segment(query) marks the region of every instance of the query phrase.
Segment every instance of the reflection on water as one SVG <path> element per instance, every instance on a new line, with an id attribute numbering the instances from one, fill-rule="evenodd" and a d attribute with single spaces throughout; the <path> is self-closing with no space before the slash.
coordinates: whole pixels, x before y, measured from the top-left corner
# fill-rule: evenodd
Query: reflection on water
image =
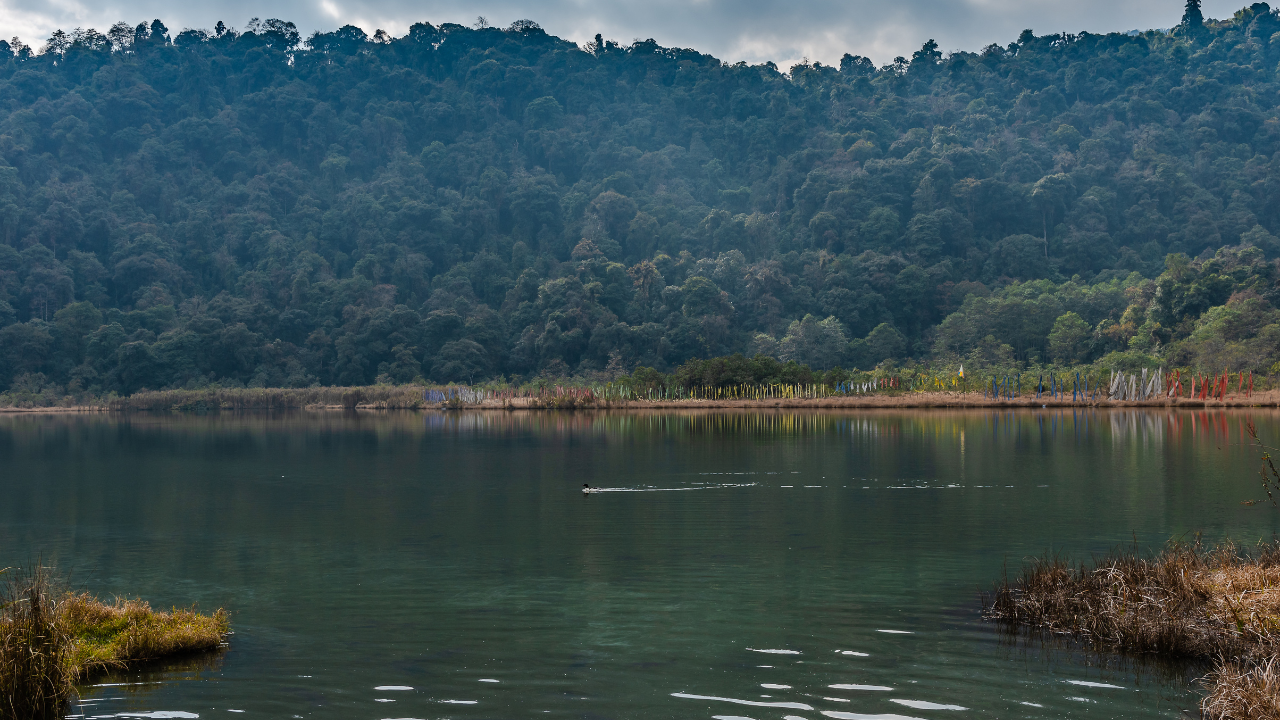
<path id="1" fill-rule="evenodd" d="M 1277 510 L 1240 504 L 1262 496 L 1245 427 L 1252 420 L 1273 445 L 1280 429 L 1275 411 L 1049 411 L 300 413 L 280 415 L 0 417 L 0 567 L 41 553 L 94 593 L 139 595 L 156 605 L 228 606 L 237 635 L 216 662 L 119 675 L 82 689 L 84 716 L 210 717 L 224 712 L 323 718 L 558 716 L 614 718 L 897 718 L 924 716 L 1066 717 L 1084 710 L 1101 717 L 1174 718 L 1197 702 L 1189 682 L 1202 668 L 1097 656 L 1076 645 L 1009 636 L 977 620 L 977 593 L 1026 557 L 1052 550 L 1083 557 L 1135 539 L 1148 546 L 1196 532 L 1246 541 L 1276 532 Z"/>

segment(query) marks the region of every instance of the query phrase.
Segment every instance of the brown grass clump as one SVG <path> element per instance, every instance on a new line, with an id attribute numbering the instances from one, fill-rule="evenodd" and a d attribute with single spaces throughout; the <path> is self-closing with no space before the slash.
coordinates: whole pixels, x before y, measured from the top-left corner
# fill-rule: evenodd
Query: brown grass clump
<path id="1" fill-rule="evenodd" d="M 1043 558 L 1030 563 L 1013 584 L 1006 580 L 985 602 L 984 615 L 989 619 L 1059 633 L 1074 634 L 1123 651 L 1207 658 L 1221 655 L 1247 657 L 1274 651 L 1280 628 L 1280 543 L 1268 543 L 1245 557 L 1230 543 L 1208 552 L 1198 545 L 1172 544 L 1155 558 L 1144 558 L 1132 552 L 1115 552 L 1096 560 L 1092 567 L 1072 567 L 1060 558 Z"/>
<path id="2" fill-rule="evenodd" d="M 117 598 L 113 603 L 105 603 L 86 593 L 55 592 L 46 570 L 38 566 L 29 572 L 8 572 L 0 597 L 0 720 L 38 720 L 61 717 L 75 684 L 95 675 L 177 655 L 218 649 L 229 632 L 228 615 L 222 608 L 207 616 L 186 608 L 157 613 L 144 601 Z"/>
<path id="3" fill-rule="evenodd" d="M 58 618 L 47 573 L 39 566 L 28 575 L 7 570 L 0 588 L 0 718 L 7 720 L 50 720 L 61 717 L 71 688 L 67 662 L 69 639 Z"/>
<path id="4" fill-rule="evenodd" d="M 1208 720 L 1273 720 L 1280 717 L 1280 670 L 1276 657 L 1250 666 L 1239 663 L 1222 663 L 1204 679 L 1211 692 L 1201 703 L 1202 716 Z"/>
<path id="5" fill-rule="evenodd" d="M 1160 555 L 1146 559 L 1135 552 L 1116 551 L 1095 560 L 1092 566 L 1072 566 L 1060 558 L 1049 557 L 1031 561 L 1013 583 L 1006 578 L 984 601 L 984 616 L 991 620 L 1046 632 L 1075 635 L 1112 650 L 1215 660 L 1218 667 L 1204 679 L 1211 692 L 1201 706 L 1206 717 L 1227 719 L 1280 718 L 1280 668 L 1275 662 L 1280 652 L 1280 541 L 1263 543 L 1247 555 L 1229 543 L 1208 551 L 1197 544 L 1171 543 Z"/>

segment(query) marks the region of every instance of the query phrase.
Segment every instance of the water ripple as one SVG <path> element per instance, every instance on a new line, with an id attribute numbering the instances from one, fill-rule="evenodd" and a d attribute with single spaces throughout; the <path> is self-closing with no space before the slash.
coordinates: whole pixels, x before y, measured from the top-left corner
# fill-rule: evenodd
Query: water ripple
<path id="1" fill-rule="evenodd" d="M 919 717 L 915 717 L 908 715 L 895 715 L 891 714 L 877 715 L 862 715 L 857 712 L 846 712 L 839 710 L 823 710 L 822 714 L 828 717 L 835 717 L 836 720 L 923 720 Z"/>
<path id="2" fill-rule="evenodd" d="M 1087 681 L 1071 680 L 1066 680 L 1067 683 L 1079 686 L 1095 688 L 1118 689 L 1125 689 L 1124 687 L 1111 684 Z"/>
<path id="3" fill-rule="evenodd" d="M 873 685 L 849 684 L 834 684 L 827 686 L 832 689 L 867 691 L 890 691 L 894 689 L 893 687 Z"/>
<path id="4" fill-rule="evenodd" d="M 937 710 L 967 710 L 968 708 L 962 706 L 954 705 L 942 704 L 925 701 L 902 699 L 890 699 L 891 702 L 907 706 L 914 709 Z"/>
<path id="5" fill-rule="evenodd" d="M 750 706 L 806 710 L 811 711 L 815 709 L 811 706 L 803 703 L 791 702 L 763 702 L 713 696 L 707 696 L 684 693 L 672 693 L 671 696 L 688 699 L 703 700 L 712 700 Z"/>

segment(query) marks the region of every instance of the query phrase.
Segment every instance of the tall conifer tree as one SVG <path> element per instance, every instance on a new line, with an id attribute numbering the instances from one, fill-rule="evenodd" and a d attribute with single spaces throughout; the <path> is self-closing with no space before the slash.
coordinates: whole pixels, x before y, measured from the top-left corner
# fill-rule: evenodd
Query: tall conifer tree
<path id="1" fill-rule="evenodd" d="M 1203 17 L 1201 9 L 1201 0 L 1187 0 L 1183 17 L 1182 22 L 1183 27 L 1193 31 L 1203 27 Z"/>

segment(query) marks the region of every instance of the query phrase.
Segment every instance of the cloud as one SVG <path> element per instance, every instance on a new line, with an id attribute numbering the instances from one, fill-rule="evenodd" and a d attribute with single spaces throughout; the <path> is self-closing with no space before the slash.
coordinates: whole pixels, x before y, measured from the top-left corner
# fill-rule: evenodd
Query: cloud
<path id="1" fill-rule="evenodd" d="M 945 50 L 976 50 L 990 43 L 1008 44 L 1026 27 L 1040 34 L 1055 32 L 1102 32 L 1171 27 L 1179 22 L 1183 6 L 1175 0 L 1079 0 L 1069 3 L 1045 0 L 669 0 L 427 0 L 272 0 L 173 4 L 167 0 L 112 1 L 91 5 L 71 0 L 0 0 L 0 37 L 18 36 L 38 48 L 55 28 L 94 27 L 102 31 L 120 19 L 132 24 L 158 17 L 173 31 L 188 27 L 210 28 L 219 20 L 240 28 L 252 17 L 276 17 L 294 22 L 304 35 L 353 23 L 371 34 L 378 28 L 402 36 L 413 22 L 472 24 L 480 14 L 496 27 L 524 18 L 535 20 L 551 33 L 582 44 L 598 33 L 623 43 L 652 37 L 664 46 L 690 47 L 728 61 L 762 62 L 770 59 L 784 69 L 802 57 L 835 65 L 843 53 L 866 55 L 882 65 L 898 55 L 907 56 L 931 37 Z M 1212 0 L 1203 7 L 1207 17 L 1227 17 L 1244 5 Z"/>

